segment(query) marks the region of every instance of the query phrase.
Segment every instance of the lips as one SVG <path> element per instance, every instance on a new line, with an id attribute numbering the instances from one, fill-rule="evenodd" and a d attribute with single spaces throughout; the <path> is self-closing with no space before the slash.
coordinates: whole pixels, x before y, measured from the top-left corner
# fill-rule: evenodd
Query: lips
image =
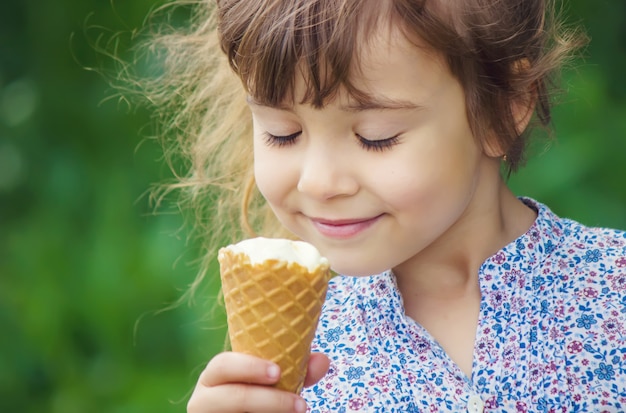
<path id="1" fill-rule="evenodd" d="M 363 232 L 379 220 L 384 215 L 382 214 L 377 216 L 366 218 L 332 220 L 320 218 L 310 218 L 313 225 L 323 236 L 331 238 L 342 239 L 346 239 L 354 237 Z"/>

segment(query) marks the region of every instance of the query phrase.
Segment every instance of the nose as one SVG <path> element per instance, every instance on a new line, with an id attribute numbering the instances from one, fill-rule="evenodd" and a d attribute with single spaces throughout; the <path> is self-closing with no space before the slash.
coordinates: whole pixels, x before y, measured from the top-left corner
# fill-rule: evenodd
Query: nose
<path id="1" fill-rule="evenodd" d="M 299 180 L 297 186 L 298 191 L 311 197 L 320 200 L 326 200 L 337 197 L 354 195 L 358 190 L 359 186 L 354 173 L 354 165 L 348 157 L 336 148 L 331 145 L 308 145 L 302 158 Z"/>

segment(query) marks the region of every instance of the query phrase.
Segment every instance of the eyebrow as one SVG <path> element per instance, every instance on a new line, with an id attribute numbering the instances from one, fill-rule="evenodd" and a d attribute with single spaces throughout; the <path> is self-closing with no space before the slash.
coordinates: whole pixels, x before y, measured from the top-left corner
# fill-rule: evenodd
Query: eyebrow
<path id="1" fill-rule="evenodd" d="M 422 106 L 408 100 L 394 99 L 380 95 L 370 95 L 365 99 L 352 102 L 346 105 L 342 105 L 340 109 L 347 112 L 356 112 L 378 110 L 413 110 L 422 108 Z M 249 104 L 257 106 L 263 106 L 286 111 L 293 111 L 293 108 L 289 105 L 284 104 L 270 105 L 258 101 L 249 95 L 245 98 Z"/>
<path id="2" fill-rule="evenodd" d="M 353 112 L 372 110 L 412 110 L 421 108 L 421 106 L 413 102 L 407 100 L 395 99 L 380 95 L 370 95 L 365 99 L 349 103 L 348 105 L 342 105 L 341 109 L 346 111 Z"/>

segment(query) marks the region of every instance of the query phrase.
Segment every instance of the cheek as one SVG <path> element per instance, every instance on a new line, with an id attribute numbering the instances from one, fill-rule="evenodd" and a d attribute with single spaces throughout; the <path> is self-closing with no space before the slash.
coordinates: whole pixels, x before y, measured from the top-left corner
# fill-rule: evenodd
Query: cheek
<path id="1" fill-rule="evenodd" d="M 291 172 L 289 158 L 284 156 L 278 156 L 276 151 L 272 150 L 266 146 L 264 142 L 259 141 L 255 137 L 254 150 L 254 175 L 256 184 L 260 192 L 273 209 L 283 205 L 288 194 L 295 185 L 292 177 L 295 175 Z"/>
<path id="2" fill-rule="evenodd" d="M 379 180 L 376 186 L 393 210 L 399 212 L 426 217 L 435 217 L 441 214 L 445 215 L 446 210 L 464 202 L 474 186 L 476 162 L 476 157 L 470 148 L 463 148 L 463 145 L 435 145 L 431 148 L 420 147 L 419 155 L 399 160 L 395 167 L 389 168 L 385 178 Z"/>
<path id="3" fill-rule="evenodd" d="M 276 169 L 271 167 L 272 163 L 267 151 L 258 148 L 258 144 L 255 137 L 254 154 L 254 175 L 256 184 L 259 190 L 265 199 L 269 200 L 273 198 L 273 192 L 276 187 L 275 183 L 276 176 L 281 176 L 276 173 Z"/>

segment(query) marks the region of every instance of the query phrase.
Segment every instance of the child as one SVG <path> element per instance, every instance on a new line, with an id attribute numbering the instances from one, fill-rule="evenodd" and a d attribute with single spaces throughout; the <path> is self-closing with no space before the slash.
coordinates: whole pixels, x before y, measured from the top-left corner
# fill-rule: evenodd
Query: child
<path id="1" fill-rule="evenodd" d="M 199 5 L 196 31 L 161 38 L 169 51 L 166 89 L 173 94 L 155 94 L 176 105 L 175 125 L 193 170 L 181 183 L 196 203 L 210 198 L 212 249 L 245 234 L 228 225 L 240 214 L 242 230 L 249 235 L 285 236 L 279 229 L 315 245 L 340 275 L 332 280 L 316 336 L 305 389 L 300 397 L 270 387 L 281 374 L 271 362 L 228 351 L 216 356 L 202 372 L 188 406 L 188 412 L 304 412 L 375 412 L 551 412 L 626 411 L 626 233 L 615 230 L 591 228 L 557 216 L 538 201 L 513 195 L 502 176 L 502 165 L 510 172 L 521 166 L 532 124 L 547 125 L 550 120 L 549 78 L 581 40 L 579 33 L 560 30 L 548 0 L 470 0 L 455 2 L 436 0 L 208 0 Z"/>

